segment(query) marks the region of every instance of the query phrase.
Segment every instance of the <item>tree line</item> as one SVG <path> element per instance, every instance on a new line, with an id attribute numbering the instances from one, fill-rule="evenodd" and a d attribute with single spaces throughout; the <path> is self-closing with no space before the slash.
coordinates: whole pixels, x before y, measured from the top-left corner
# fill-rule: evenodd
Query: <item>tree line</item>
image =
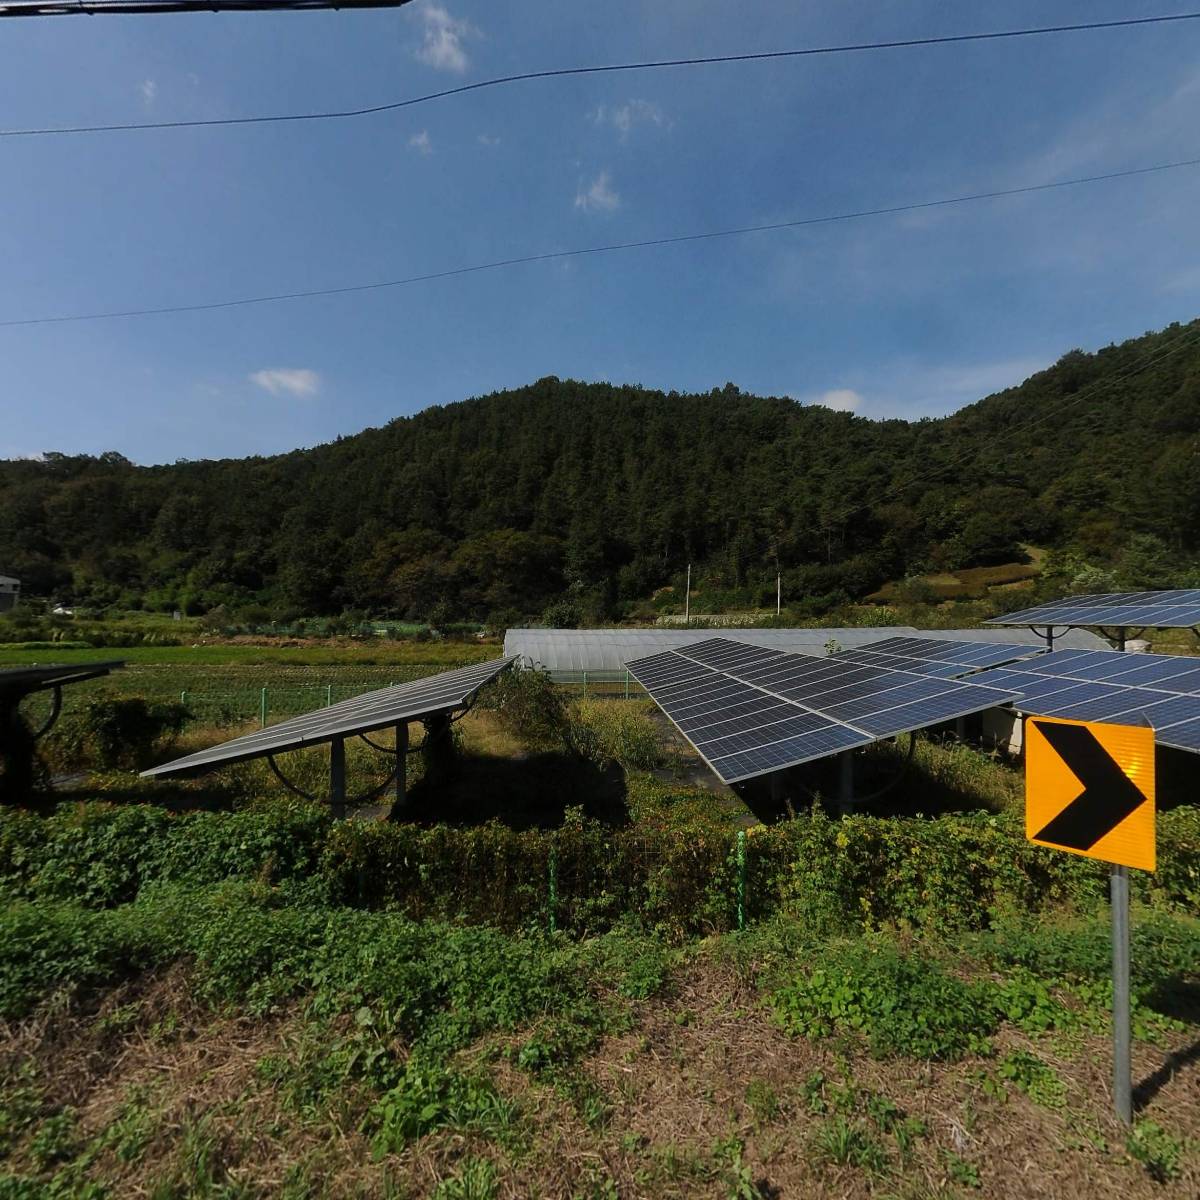
<path id="1" fill-rule="evenodd" d="M 1187 570 L 1200 547 L 1200 341 L 1195 321 L 1090 353 L 1074 351 L 1026 381 L 941 419 L 877 421 L 785 398 L 750 396 L 731 384 L 701 395 L 547 378 L 525 387 L 429 409 L 327 444 L 276 456 L 138 467 L 116 452 L 0 462 L 0 571 L 22 578 L 25 592 L 86 605 L 202 612 L 218 606 L 278 617 L 359 610 L 409 619 L 605 620 L 637 611 L 692 563 L 698 583 L 744 603 L 773 602 L 777 570 L 788 595 L 821 605 L 862 597 L 885 581 L 925 572 L 1013 561 L 1024 543 L 1061 549 L 1103 566 L 1126 554 L 1134 537 L 1162 571 Z"/>

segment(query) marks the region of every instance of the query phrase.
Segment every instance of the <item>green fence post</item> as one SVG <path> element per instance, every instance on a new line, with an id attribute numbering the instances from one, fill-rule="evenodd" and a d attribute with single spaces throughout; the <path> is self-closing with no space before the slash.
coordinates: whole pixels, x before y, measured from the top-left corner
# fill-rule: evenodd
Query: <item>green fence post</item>
<path id="1" fill-rule="evenodd" d="M 626 700 L 630 699 L 630 674 L 627 669 L 625 672 L 625 698 Z"/>
<path id="2" fill-rule="evenodd" d="M 743 828 L 737 831 L 736 847 L 737 867 L 738 871 L 737 882 L 737 929 L 742 932 L 745 928 L 746 872 L 746 833 Z"/>
<path id="3" fill-rule="evenodd" d="M 265 727 L 267 723 L 268 707 L 268 689 L 265 685 L 261 690 L 260 699 L 260 727 Z"/>
<path id="4" fill-rule="evenodd" d="M 556 845 L 553 841 L 550 847 L 548 863 L 548 927 L 550 933 L 554 933 L 556 929 L 557 883 L 557 866 Z"/>

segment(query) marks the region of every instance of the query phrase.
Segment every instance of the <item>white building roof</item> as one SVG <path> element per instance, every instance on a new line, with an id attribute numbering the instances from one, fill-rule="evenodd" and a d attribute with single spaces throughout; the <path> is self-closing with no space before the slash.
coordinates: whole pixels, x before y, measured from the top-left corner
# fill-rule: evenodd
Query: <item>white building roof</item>
<path id="1" fill-rule="evenodd" d="M 626 661 L 718 637 L 727 637 L 776 650 L 820 656 L 826 653 L 826 644 L 833 639 L 843 650 L 898 635 L 1013 643 L 1020 645 L 1044 645 L 1043 639 L 1024 629 L 919 630 L 909 626 L 880 627 L 679 629 L 663 627 L 645 628 L 575 629 L 526 628 L 507 630 L 504 642 L 504 656 L 518 655 L 522 666 L 535 666 L 554 672 L 621 672 Z M 1057 648 L 1107 649 L 1109 644 L 1089 631 L 1073 630 L 1054 640 Z"/>

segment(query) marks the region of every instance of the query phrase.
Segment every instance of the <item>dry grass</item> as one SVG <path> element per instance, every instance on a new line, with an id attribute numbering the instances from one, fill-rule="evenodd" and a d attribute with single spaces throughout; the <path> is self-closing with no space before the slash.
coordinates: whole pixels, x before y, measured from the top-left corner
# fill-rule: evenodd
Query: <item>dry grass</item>
<path id="1" fill-rule="evenodd" d="M 179 970 L 112 992 L 96 1011 L 46 1011 L 0 1036 L 0 1069 L 9 1083 L 31 1068 L 47 1112 L 65 1105 L 77 1112 L 77 1141 L 94 1146 L 83 1174 L 108 1185 L 113 1196 L 427 1197 L 474 1155 L 495 1163 L 494 1200 L 536 1197 L 946 1197 L 972 1193 L 1004 1199 L 1192 1198 L 1200 1193 L 1198 1148 L 1184 1154 L 1178 1179 L 1158 1184 L 1124 1150 L 1124 1132 L 1111 1115 L 1106 1038 L 1041 1039 L 1034 1048 L 1063 1081 L 1067 1102 L 1060 1108 L 1040 1107 L 1011 1085 L 1006 1099 L 983 1086 L 995 1058 L 947 1064 L 872 1060 L 855 1045 L 794 1040 L 774 1025 L 759 998 L 724 959 L 702 952 L 678 969 L 668 995 L 635 1005 L 629 1029 L 608 1039 L 575 1070 L 575 1083 L 531 1079 L 502 1052 L 522 1039 L 486 1038 L 464 1056 L 519 1107 L 519 1135 L 501 1144 L 455 1130 L 431 1134 L 377 1163 L 357 1125 L 362 1105 L 332 1100 L 327 1111 L 297 1112 L 259 1068 L 264 1059 L 293 1057 L 304 1039 L 303 1018 L 294 1011 L 256 1022 L 199 1008 L 189 999 L 186 976 Z M 1200 1076 L 1194 1027 L 1165 1046 L 1135 1046 L 1135 1080 L 1160 1078 L 1143 1114 L 1180 1136 L 1200 1136 Z M 830 1160 L 830 1132 L 840 1124 L 860 1132 L 875 1159 L 867 1165 Z M 922 1126 L 906 1146 L 877 1122 L 882 1097 Z M 28 1134 L 7 1162 L 10 1171 L 36 1171 Z M 133 1114 L 143 1123 L 134 1154 L 120 1135 Z M 1005 1033 L 997 1050 L 1032 1047 L 1023 1034 Z M 579 1104 L 580 1092 L 603 1099 L 598 1115 Z"/>

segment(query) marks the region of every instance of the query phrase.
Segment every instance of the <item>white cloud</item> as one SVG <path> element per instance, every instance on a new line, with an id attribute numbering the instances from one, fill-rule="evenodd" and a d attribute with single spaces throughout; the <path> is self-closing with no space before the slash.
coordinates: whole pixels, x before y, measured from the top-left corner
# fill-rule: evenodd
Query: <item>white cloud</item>
<path id="1" fill-rule="evenodd" d="M 605 170 L 600 172 L 594 180 L 586 188 L 581 184 L 574 201 L 575 207 L 585 212 L 611 212 L 620 207 L 621 198 L 612 186 L 609 172 Z"/>
<path id="2" fill-rule="evenodd" d="M 591 120 L 597 126 L 611 124 L 618 132 L 622 141 L 626 139 L 633 128 L 640 124 L 651 124 L 660 128 L 670 129 L 673 125 L 665 116 L 660 106 L 652 102 L 640 99 L 632 99 L 618 106 L 599 105 L 591 114 Z"/>
<path id="3" fill-rule="evenodd" d="M 139 84 L 138 89 L 143 99 L 144 104 L 148 107 L 153 105 L 157 95 L 158 90 L 158 86 L 156 81 L 152 79 L 146 79 Z"/>
<path id="4" fill-rule="evenodd" d="M 409 147 L 415 149 L 423 155 L 428 155 L 432 153 L 432 143 L 429 134 L 425 129 L 411 136 L 408 141 Z"/>
<path id="5" fill-rule="evenodd" d="M 427 3 L 419 11 L 423 24 L 424 39 L 420 48 L 415 52 L 418 59 L 435 69 L 461 73 L 469 66 L 469 60 L 463 44 L 467 39 L 480 36 L 479 30 L 465 20 L 453 17 L 447 9 L 435 3 Z"/>
<path id="6" fill-rule="evenodd" d="M 277 396 L 283 394 L 299 397 L 313 396 L 319 391 L 321 380 L 318 372 L 305 368 L 266 368 L 251 373 L 248 378 L 253 383 L 273 395 Z"/>
<path id="7" fill-rule="evenodd" d="M 477 141 L 482 145 L 488 147 L 497 147 L 501 142 L 501 137 L 489 135 L 485 133 L 478 134 Z"/>
<path id="8" fill-rule="evenodd" d="M 863 401 L 862 395 L 853 389 L 845 388 L 828 390 L 817 397 L 815 403 L 831 409 L 839 411 L 854 412 L 859 408 Z"/>

